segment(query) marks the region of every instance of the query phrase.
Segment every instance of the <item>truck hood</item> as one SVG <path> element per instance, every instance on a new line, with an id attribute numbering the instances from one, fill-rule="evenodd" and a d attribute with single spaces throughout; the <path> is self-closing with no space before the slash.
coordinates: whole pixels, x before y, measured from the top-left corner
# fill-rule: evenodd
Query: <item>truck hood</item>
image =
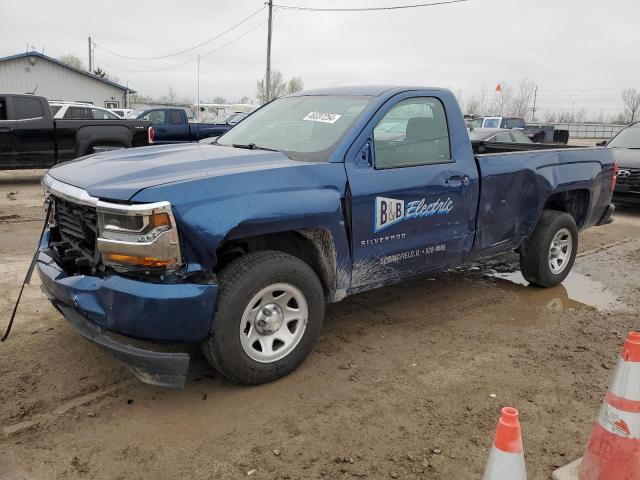
<path id="1" fill-rule="evenodd" d="M 48 174 L 55 179 L 87 191 L 91 196 L 103 199 L 120 200 L 130 200 L 136 193 L 149 187 L 196 178 L 221 176 L 250 171 L 283 168 L 301 164 L 278 152 L 240 149 L 216 145 L 196 144 L 181 144 L 177 145 L 143 147 L 106 152 L 89 156 L 55 166 L 49 170 Z"/>

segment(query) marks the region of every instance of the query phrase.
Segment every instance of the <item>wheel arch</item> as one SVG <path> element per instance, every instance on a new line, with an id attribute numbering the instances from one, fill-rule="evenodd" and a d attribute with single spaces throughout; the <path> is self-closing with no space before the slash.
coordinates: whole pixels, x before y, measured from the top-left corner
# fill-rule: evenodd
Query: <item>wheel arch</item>
<path id="1" fill-rule="evenodd" d="M 557 210 L 567 212 L 573 217 L 578 229 L 582 228 L 585 224 L 587 220 L 589 211 L 590 199 L 590 190 L 583 188 L 568 190 L 552 193 L 547 199 L 540 213 L 542 216 L 542 211 L 549 210 Z"/>
<path id="2" fill-rule="evenodd" d="M 344 276 L 348 270 L 340 266 L 334 237 L 329 229 L 320 227 L 276 231 L 254 235 L 229 235 L 224 241 L 219 244 L 216 250 L 217 263 L 214 271 L 218 272 L 238 258 L 248 253 L 265 250 L 273 250 L 287 253 L 300 259 L 310 266 L 318 276 L 323 286 L 327 301 L 333 302 L 341 300 L 346 294 L 349 278 Z"/>

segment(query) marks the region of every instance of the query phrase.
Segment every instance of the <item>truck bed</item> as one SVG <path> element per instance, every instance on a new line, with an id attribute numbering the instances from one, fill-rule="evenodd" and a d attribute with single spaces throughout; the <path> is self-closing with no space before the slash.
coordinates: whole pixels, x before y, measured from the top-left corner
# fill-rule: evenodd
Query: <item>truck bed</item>
<path id="1" fill-rule="evenodd" d="M 475 158 L 482 181 L 476 223 L 476 234 L 473 255 L 483 256 L 512 247 L 517 248 L 533 229 L 545 205 L 539 199 L 548 199 L 552 193 L 558 195 L 565 191 L 581 190 L 583 198 L 575 199 L 592 206 L 578 224 L 579 229 L 596 224 L 609 203 L 611 192 L 610 182 L 613 166 L 613 154 L 610 149 L 595 147 L 569 147 L 551 148 L 547 145 L 539 149 L 542 144 L 532 144 L 534 148 L 523 151 L 513 151 L 502 153 L 476 154 Z"/>

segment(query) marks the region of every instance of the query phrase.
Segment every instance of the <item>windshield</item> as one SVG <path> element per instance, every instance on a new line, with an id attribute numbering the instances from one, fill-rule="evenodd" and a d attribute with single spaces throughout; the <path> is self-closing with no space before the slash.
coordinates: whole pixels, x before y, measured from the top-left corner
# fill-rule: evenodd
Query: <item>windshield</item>
<path id="1" fill-rule="evenodd" d="M 307 161 L 327 161 L 335 145 L 371 101 L 371 97 L 361 96 L 297 96 L 278 99 L 253 113 L 218 139 L 218 144 L 230 146 L 235 145 L 253 145 L 257 148 L 278 150 L 295 159 Z"/>
<path id="2" fill-rule="evenodd" d="M 640 149 L 640 126 L 633 126 L 624 129 L 608 143 L 607 147 L 622 148 Z"/>

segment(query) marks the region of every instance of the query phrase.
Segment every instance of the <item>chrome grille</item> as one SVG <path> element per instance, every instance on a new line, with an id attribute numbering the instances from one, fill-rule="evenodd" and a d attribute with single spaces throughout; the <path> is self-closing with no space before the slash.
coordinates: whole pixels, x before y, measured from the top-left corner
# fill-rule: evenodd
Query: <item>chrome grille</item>
<path id="1" fill-rule="evenodd" d="M 630 189 L 640 191 L 640 169 L 630 169 L 620 168 L 618 173 L 617 182 L 618 185 L 627 185 Z M 621 174 L 621 172 L 629 172 L 629 175 Z"/>

